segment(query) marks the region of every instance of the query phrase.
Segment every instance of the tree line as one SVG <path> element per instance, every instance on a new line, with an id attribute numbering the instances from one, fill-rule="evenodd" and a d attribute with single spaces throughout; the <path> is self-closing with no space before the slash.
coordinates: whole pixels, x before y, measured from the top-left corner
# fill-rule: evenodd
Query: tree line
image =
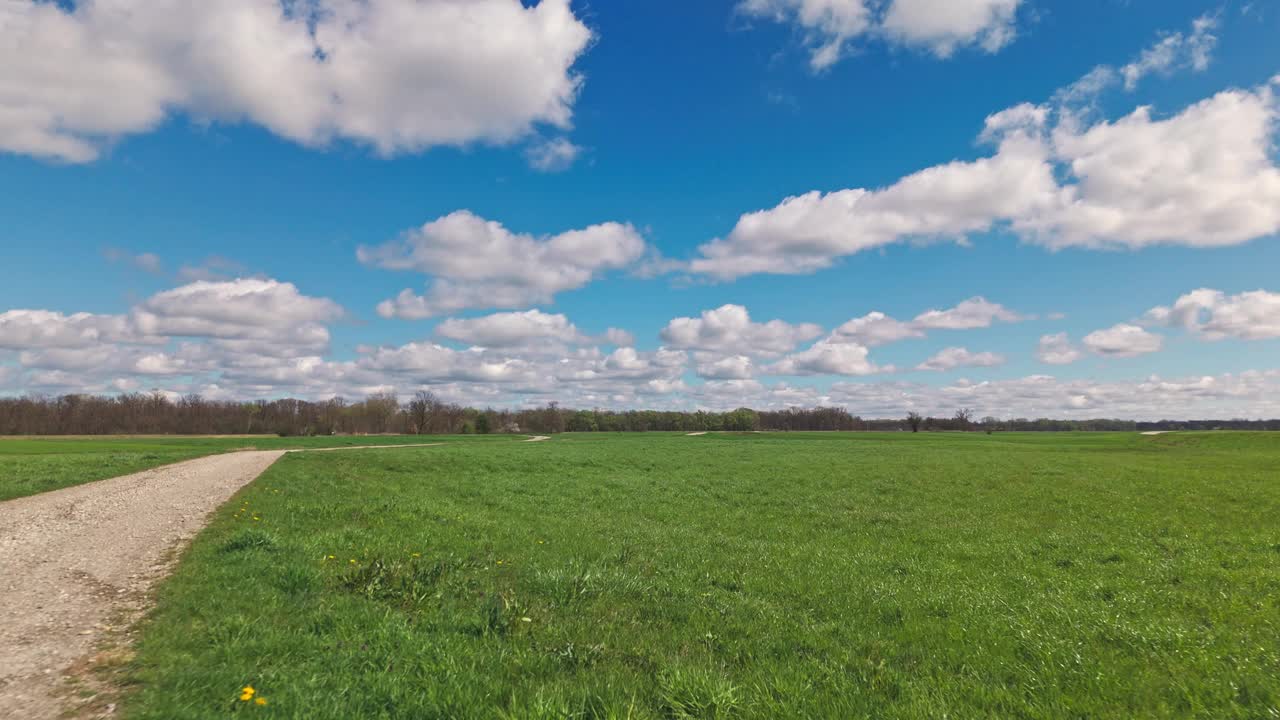
<path id="1" fill-rule="evenodd" d="M 195 394 L 172 399 L 160 393 L 101 396 L 75 394 L 0 398 L 0 435 L 211 434 L 275 434 L 285 436 L 348 434 L 408 434 L 610 432 L 665 431 L 985 431 L 1126 431 L 1233 429 L 1280 430 L 1280 420 L 1197 420 L 1145 422 L 1109 419 L 1076 420 L 975 418 L 967 408 L 938 417 L 910 413 L 906 418 L 865 419 L 837 406 L 758 411 L 744 407 L 725 412 L 689 411 L 566 409 L 553 402 L 541 407 L 520 409 L 472 408 L 446 402 L 431 392 L 419 392 L 404 404 L 392 393 L 375 394 L 354 402 L 339 397 L 323 401 L 284 399 L 246 402 L 207 399 Z"/>

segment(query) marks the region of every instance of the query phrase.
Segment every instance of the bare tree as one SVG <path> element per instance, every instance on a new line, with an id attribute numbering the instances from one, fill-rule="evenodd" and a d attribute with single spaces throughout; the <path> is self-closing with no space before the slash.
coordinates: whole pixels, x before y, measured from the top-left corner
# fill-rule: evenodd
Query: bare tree
<path id="1" fill-rule="evenodd" d="M 408 405 L 408 412 L 414 434 L 427 434 L 429 430 L 429 424 L 434 410 L 439 404 L 437 397 L 432 392 L 420 390 L 415 395 Z"/>
<path id="2" fill-rule="evenodd" d="M 968 408 L 962 408 L 957 410 L 954 416 L 954 420 L 959 430 L 969 430 L 972 423 L 973 411 Z"/>
<path id="3" fill-rule="evenodd" d="M 919 432 L 920 427 L 924 419 L 919 413 L 913 411 L 908 414 L 906 421 L 913 433 Z"/>

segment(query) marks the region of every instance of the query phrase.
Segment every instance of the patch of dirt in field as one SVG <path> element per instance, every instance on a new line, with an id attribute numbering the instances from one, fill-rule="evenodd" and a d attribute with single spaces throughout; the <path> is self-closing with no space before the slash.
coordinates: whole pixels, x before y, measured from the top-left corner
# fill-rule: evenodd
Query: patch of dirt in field
<path id="1" fill-rule="evenodd" d="M 1146 431 L 1139 434 L 1147 436 L 1161 435 L 1167 433 L 1171 431 Z"/>
<path id="2" fill-rule="evenodd" d="M 700 436 L 708 434 L 708 431 L 698 431 L 686 433 L 686 436 Z"/>
<path id="3" fill-rule="evenodd" d="M 127 629 L 146 607 L 149 589 L 166 573 L 181 547 L 205 524 L 206 516 L 283 455 L 283 451 L 257 451 L 214 455 L 143 472 L 0 503 L 0 719 L 27 720 L 66 717 L 66 710 L 79 717 L 102 716 L 115 708 L 100 699 L 101 689 L 85 670 L 118 658 L 128 645 Z"/>

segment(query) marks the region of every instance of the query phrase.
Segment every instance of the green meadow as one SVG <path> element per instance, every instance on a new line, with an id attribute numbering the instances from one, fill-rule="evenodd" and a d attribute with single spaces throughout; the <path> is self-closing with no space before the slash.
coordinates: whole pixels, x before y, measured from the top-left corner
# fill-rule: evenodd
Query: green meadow
<path id="1" fill-rule="evenodd" d="M 476 437 L 394 436 L 371 436 L 277 437 L 273 436 L 217 437 L 200 436 L 108 437 L 0 437 L 0 501 L 136 472 L 190 459 L 234 450 L 261 449 L 325 448 L 360 445 L 403 444 L 482 439 Z"/>
<path id="2" fill-rule="evenodd" d="M 122 715 L 134 719 L 254 717 L 276 718 L 1275 718 L 1280 709 L 1280 438 L 1263 434 L 792 434 L 569 434 L 544 442 L 451 443 L 431 448 L 287 455 L 219 511 L 165 583 L 123 673 Z"/>

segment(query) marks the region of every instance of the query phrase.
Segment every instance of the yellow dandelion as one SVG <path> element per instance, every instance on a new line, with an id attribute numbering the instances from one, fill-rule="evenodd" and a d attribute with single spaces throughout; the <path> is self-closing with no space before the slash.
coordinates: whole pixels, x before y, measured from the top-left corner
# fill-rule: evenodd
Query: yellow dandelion
<path id="1" fill-rule="evenodd" d="M 265 706 L 267 703 L 267 699 L 259 697 L 254 701 L 256 705 L 261 706 Z"/>
<path id="2" fill-rule="evenodd" d="M 248 701 L 252 699 L 256 691 L 252 686 L 246 686 L 241 690 L 240 699 L 242 701 Z"/>

